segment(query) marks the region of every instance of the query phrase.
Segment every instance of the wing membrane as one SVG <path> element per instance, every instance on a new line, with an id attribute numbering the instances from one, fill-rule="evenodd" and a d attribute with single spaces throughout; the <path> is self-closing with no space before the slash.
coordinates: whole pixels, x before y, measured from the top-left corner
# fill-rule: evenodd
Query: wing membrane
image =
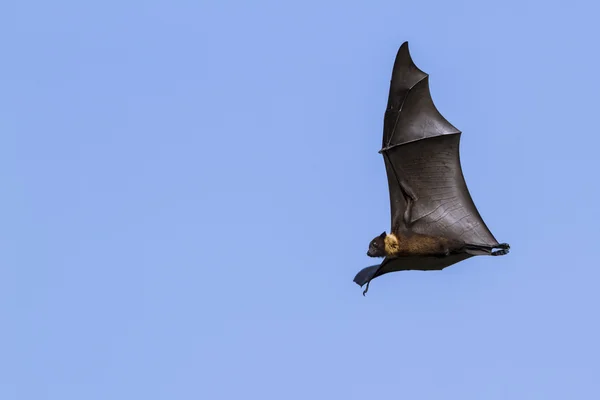
<path id="1" fill-rule="evenodd" d="M 420 70 L 413 62 L 406 41 L 400 48 L 395 60 L 384 123 L 383 146 L 381 152 L 384 156 L 390 196 L 392 227 L 404 226 L 415 232 L 458 239 L 471 244 L 494 245 L 498 244 L 479 214 L 470 195 L 460 166 L 459 147 L 461 132 L 444 118 L 435 106 L 430 93 L 428 74 Z M 412 209 L 406 215 L 406 208 L 410 196 L 415 196 Z"/>
<path id="2" fill-rule="evenodd" d="M 393 180 L 388 184 L 399 188 L 399 179 L 405 180 L 417 196 L 410 214 L 409 227 L 413 232 L 461 240 L 466 243 L 493 246 L 498 244 L 481 217 L 470 195 L 460 167 L 459 152 L 460 133 L 433 137 L 398 146 L 386 151 L 386 163 L 394 173 L 387 175 Z M 392 213 L 397 219 L 402 217 L 406 207 L 406 201 L 403 196 L 399 200 L 391 195 Z"/>

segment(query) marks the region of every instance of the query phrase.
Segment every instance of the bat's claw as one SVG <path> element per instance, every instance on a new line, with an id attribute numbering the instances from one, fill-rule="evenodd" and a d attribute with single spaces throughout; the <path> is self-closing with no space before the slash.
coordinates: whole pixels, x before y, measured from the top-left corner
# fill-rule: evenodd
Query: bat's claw
<path id="1" fill-rule="evenodd" d="M 367 282 L 365 290 L 363 292 L 363 296 L 365 296 L 369 288 L 370 281 L 368 282 Z"/>

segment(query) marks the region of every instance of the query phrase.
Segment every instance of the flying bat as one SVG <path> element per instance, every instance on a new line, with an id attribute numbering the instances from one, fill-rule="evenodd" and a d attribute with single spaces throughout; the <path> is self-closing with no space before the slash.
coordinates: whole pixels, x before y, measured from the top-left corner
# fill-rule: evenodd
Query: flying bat
<path id="1" fill-rule="evenodd" d="M 391 212 L 391 233 L 384 232 L 370 242 L 367 255 L 371 257 L 384 257 L 382 263 L 362 269 L 353 280 L 362 287 L 366 284 L 363 296 L 367 291 L 371 280 L 387 273 L 406 270 L 440 270 L 474 256 L 484 255 L 497 256 L 508 254 L 510 247 L 508 243 L 498 243 L 482 219 L 470 195 L 462 172 L 459 154 L 460 131 L 448 122 L 440 113 L 434 105 L 429 88 L 428 74 L 417 68 L 410 55 L 407 41 L 399 48 L 393 68 L 387 107 L 385 112 L 382 149 L 378 152 L 383 155 L 389 188 Z"/>

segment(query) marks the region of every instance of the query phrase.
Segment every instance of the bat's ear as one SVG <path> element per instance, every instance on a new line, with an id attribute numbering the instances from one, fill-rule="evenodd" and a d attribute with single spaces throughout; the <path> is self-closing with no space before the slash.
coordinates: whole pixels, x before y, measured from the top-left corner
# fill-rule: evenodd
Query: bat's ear
<path id="1" fill-rule="evenodd" d="M 383 238 L 387 237 L 386 236 L 386 232 L 385 231 L 378 237 Z"/>

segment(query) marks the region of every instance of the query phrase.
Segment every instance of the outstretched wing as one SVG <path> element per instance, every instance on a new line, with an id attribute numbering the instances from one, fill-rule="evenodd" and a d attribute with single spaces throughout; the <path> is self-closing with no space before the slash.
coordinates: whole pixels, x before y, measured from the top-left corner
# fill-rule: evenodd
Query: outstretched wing
<path id="1" fill-rule="evenodd" d="M 427 74 L 416 67 L 410 56 L 407 41 L 399 49 L 394 65 L 387 108 L 385 114 L 382 153 L 385 163 L 390 194 L 392 230 L 405 229 L 413 232 L 461 240 L 465 243 L 494 246 L 499 244 L 485 224 L 472 200 L 465 182 L 460 163 L 459 148 L 461 132 L 447 121 L 436 108 L 431 97 Z"/>
<path id="2" fill-rule="evenodd" d="M 387 258 L 380 264 L 367 267 L 358 272 L 353 281 L 360 286 L 365 285 L 375 278 L 391 272 L 413 270 L 427 271 L 440 270 L 474 256 L 472 254 L 464 253 L 459 254 L 453 254 L 447 257 L 419 257 L 415 256 L 409 257 Z"/>

